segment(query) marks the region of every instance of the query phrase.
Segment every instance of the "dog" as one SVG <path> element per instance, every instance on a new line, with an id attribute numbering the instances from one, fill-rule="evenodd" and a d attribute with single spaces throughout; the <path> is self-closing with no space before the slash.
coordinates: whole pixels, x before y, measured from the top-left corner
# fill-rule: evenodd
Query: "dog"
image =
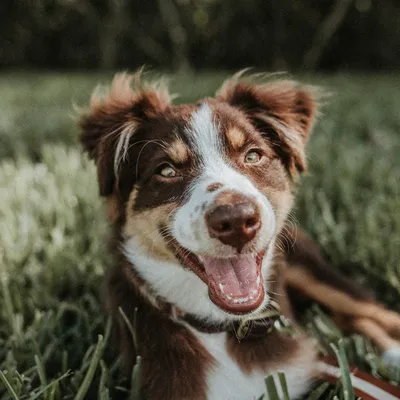
<path id="1" fill-rule="evenodd" d="M 285 373 L 291 398 L 295 399 L 304 394 L 321 375 L 315 343 L 298 326 L 298 315 L 311 302 L 318 302 L 328 310 L 343 330 L 365 334 L 383 351 L 385 361 L 396 362 L 400 361 L 400 315 L 378 304 L 368 292 L 329 267 L 315 243 L 300 228 L 288 229 L 288 217 L 293 205 L 294 191 L 298 175 L 306 170 L 305 148 L 318 115 L 319 91 L 286 79 L 257 84 L 237 75 L 225 82 L 214 98 L 203 98 L 195 104 L 173 105 L 165 85 L 157 83 L 142 83 L 139 75 L 117 74 L 107 94 L 101 95 L 94 91 L 88 109 L 82 112 L 79 119 L 81 145 L 96 164 L 100 195 L 105 198 L 108 218 L 113 228 L 111 248 L 116 261 L 107 278 L 106 306 L 113 319 L 117 338 L 127 368 L 131 368 L 137 356 L 141 356 L 140 380 L 143 397 L 154 400 L 236 400 L 257 399 L 265 393 L 265 376 L 281 371 Z M 294 327 L 297 333 L 287 333 L 283 328 Z"/>

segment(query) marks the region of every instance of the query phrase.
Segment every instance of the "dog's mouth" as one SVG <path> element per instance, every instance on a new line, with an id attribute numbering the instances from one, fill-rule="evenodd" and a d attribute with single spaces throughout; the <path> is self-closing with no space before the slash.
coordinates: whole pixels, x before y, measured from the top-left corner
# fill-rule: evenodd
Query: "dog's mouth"
<path id="1" fill-rule="evenodd" d="M 181 247 L 175 240 L 171 240 L 171 244 L 176 256 L 184 266 L 191 269 L 194 273 L 208 285 L 208 293 L 210 298 L 213 303 L 226 312 L 240 314 L 252 312 L 260 306 L 264 299 L 264 286 L 261 274 L 261 268 L 265 250 L 256 254 L 244 254 L 229 258 L 219 258 L 207 256 L 198 256 Z"/>

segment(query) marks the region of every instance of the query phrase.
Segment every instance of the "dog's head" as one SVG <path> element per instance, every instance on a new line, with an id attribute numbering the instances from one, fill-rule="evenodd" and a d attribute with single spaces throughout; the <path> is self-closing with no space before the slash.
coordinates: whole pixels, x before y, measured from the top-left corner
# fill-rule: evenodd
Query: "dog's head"
<path id="1" fill-rule="evenodd" d="M 276 238 L 283 226 L 292 205 L 292 182 L 296 174 L 306 169 L 304 149 L 315 118 L 316 104 L 314 92 L 289 81 L 281 81 L 259 85 L 242 82 L 235 78 L 227 82 L 214 98 L 203 99 L 194 105 L 172 106 L 166 90 L 155 86 L 131 88 L 131 77 L 124 75 L 117 75 L 109 92 L 102 98 L 94 95 L 88 112 L 81 117 L 82 145 L 96 161 L 101 195 L 108 198 L 111 219 L 117 220 L 123 234 L 125 251 L 140 275 L 156 293 L 177 304 L 187 312 L 196 312 L 204 316 L 233 314 L 238 315 L 254 312 L 268 301 L 266 283 Z"/>

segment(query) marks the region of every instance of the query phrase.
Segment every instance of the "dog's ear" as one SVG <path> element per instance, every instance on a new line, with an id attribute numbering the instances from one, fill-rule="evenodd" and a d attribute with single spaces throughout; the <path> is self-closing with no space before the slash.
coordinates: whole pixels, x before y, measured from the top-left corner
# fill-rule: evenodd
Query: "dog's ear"
<path id="1" fill-rule="evenodd" d="M 226 82 L 217 93 L 217 99 L 225 102 L 244 111 L 250 120 L 256 127 L 272 144 L 292 177 L 306 170 L 305 146 L 316 118 L 318 100 L 318 89 L 309 87 L 300 87 L 293 81 L 280 81 L 257 85 L 240 81 L 235 77 Z"/>
<path id="2" fill-rule="evenodd" d="M 94 91 L 91 98 L 89 110 L 83 112 L 78 119 L 78 124 L 81 129 L 80 141 L 84 149 L 96 162 L 100 196 L 111 196 L 117 182 L 119 165 L 126 157 L 130 142 L 141 123 L 155 115 L 164 111 L 170 106 L 170 100 L 167 90 L 159 85 L 140 86 L 139 75 L 128 75 L 123 73 L 115 76 L 109 90 L 103 96 L 99 96 L 99 90 Z M 135 89 L 131 84 L 135 78 Z"/>

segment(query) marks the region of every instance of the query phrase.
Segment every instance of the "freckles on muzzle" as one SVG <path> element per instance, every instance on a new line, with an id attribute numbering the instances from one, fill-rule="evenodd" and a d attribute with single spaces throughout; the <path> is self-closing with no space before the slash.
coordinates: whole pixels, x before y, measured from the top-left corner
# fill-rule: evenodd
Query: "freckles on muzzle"
<path id="1" fill-rule="evenodd" d="M 208 231 L 210 237 L 217 239 L 222 243 L 230 246 L 236 249 L 240 253 L 245 245 L 254 239 L 261 227 L 261 220 L 259 207 L 255 200 L 243 195 L 232 192 L 222 192 L 215 200 L 213 204 L 205 214 L 205 218 Z"/>

